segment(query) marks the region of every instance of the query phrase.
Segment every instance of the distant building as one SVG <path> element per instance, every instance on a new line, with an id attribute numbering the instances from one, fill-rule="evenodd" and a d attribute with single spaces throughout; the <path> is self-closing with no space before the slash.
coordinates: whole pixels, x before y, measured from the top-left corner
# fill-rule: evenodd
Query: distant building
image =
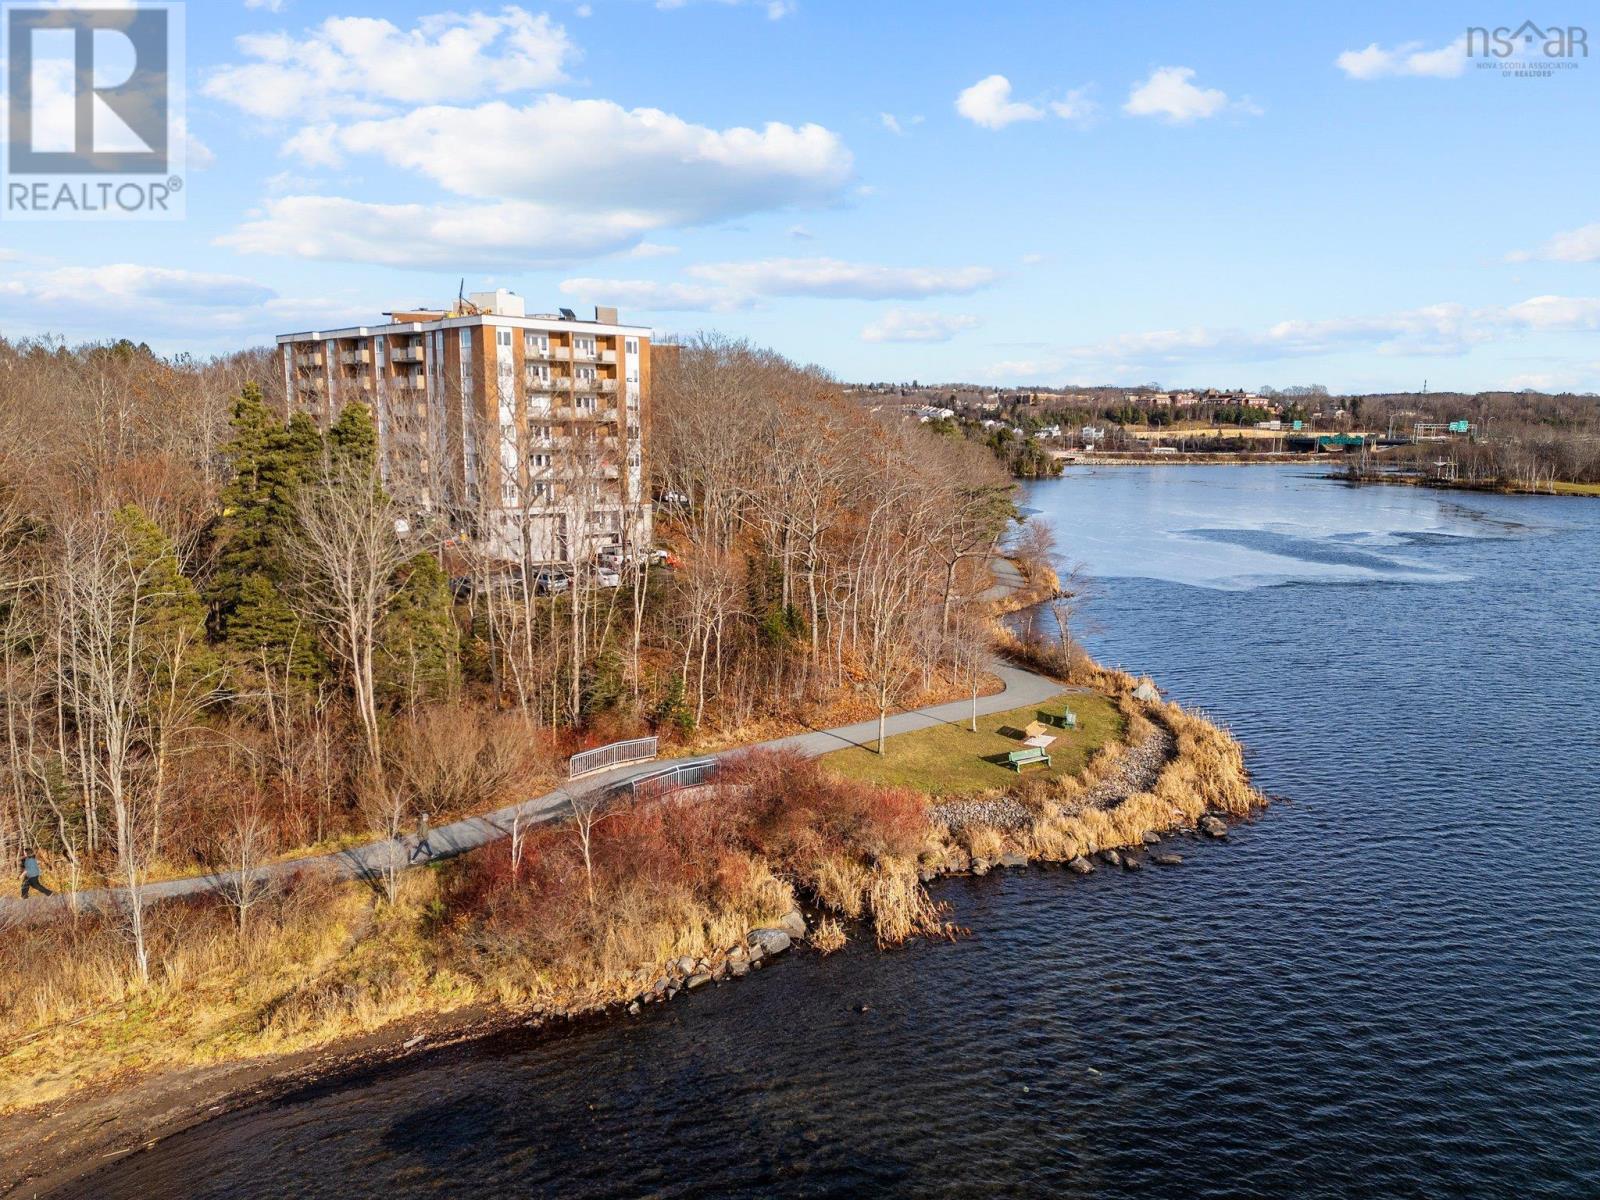
<path id="1" fill-rule="evenodd" d="M 473 294 L 455 307 L 394 311 L 376 325 L 279 335 L 278 363 L 291 409 L 309 413 L 325 428 L 348 402 L 366 403 L 375 414 L 384 480 L 398 499 L 445 516 L 453 527 L 492 553 L 550 563 L 571 562 L 621 538 L 647 545 L 652 533 L 646 470 L 651 329 L 619 323 L 615 308 L 596 308 L 594 320 L 580 320 L 569 310 L 528 317 L 521 297 L 505 290 Z"/>

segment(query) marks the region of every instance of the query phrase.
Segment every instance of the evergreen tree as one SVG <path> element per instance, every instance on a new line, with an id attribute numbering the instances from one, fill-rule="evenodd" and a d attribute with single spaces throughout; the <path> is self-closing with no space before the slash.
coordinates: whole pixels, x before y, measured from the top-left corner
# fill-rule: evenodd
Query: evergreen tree
<path id="1" fill-rule="evenodd" d="M 327 671 L 327 663 L 317 643 L 315 633 L 290 606 L 275 585 L 259 572 L 246 577 L 228 619 L 226 651 L 237 674 L 248 681 L 263 673 L 301 692 L 311 692 Z"/>
<path id="2" fill-rule="evenodd" d="M 257 386 L 248 383 L 234 403 L 232 415 L 233 438 L 223 447 L 234 473 L 221 495 L 222 512 L 213 532 L 217 542 L 217 567 L 208 598 L 221 611 L 236 603 L 243 580 L 266 569 L 272 537 L 269 517 L 273 457 L 283 432 L 265 403 Z"/>
<path id="3" fill-rule="evenodd" d="M 209 596 L 226 659 L 245 681 L 256 681 L 265 665 L 275 679 L 285 671 L 291 684 L 312 689 L 327 668 L 311 630 L 305 628 L 281 593 L 288 572 L 283 549 L 296 524 L 295 506 L 301 485 L 320 476 L 325 442 L 310 417 L 299 412 L 285 425 L 277 421 L 254 384 L 247 384 L 233 406 L 233 436 L 225 450 L 235 473 L 222 494 L 222 512 L 214 528 L 217 568 Z"/>
<path id="4" fill-rule="evenodd" d="M 335 468 L 355 474 L 376 473 L 378 464 L 378 440 L 370 409 L 365 404 L 346 404 L 328 432 L 328 452 Z"/>
<path id="5" fill-rule="evenodd" d="M 409 704 L 450 695 L 458 682 L 460 632 L 455 620 L 448 578 L 433 555 L 419 552 L 402 567 L 404 577 L 381 627 L 376 668 L 378 693 L 389 701 Z"/>
<path id="6" fill-rule="evenodd" d="M 205 640 L 205 607 L 192 582 L 185 576 L 170 538 L 137 506 L 129 504 L 116 511 L 112 519 L 125 547 L 129 571 L 136 582 L 132 595 L 137 608 L 138 644 L 134 648 L 149 670 L 160 672 L 170 664 L 173 649 L 184 643 L 183 669 L 186 674 L 203 673 L 214 665 Z"/>

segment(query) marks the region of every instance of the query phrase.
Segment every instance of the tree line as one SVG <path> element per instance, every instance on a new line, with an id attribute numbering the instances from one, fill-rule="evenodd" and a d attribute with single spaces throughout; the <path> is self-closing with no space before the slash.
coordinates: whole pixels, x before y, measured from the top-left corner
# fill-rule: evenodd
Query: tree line
<path id="1" fill-rule="evenodd" d="M 543 595 L 537 579 L 551 565 L 469 536 L 472 522 L 534 517 L 478 496 L 479 513 L 423 505 L 364 405 L 348 404 L 326 428 L 285 409 L 264 352 L 205 362 L 159 358 L 140 346 L 0 342 L 0 422 L 13 436 L 0 463 L 0 694 L 5 728 L 0 854 L 37 846 L 72 885 L 101 879 L 129 889 L 126 923 L 140 973 L 148 969 L 140 890 L 154 874 L 257 864 L 273 853 L 342 837 L 397 834 L 410 813 L 459 813 L 549 781 L 561 755 L 584 743 L 651 730 L 670 738 L 728 738 L 806 713 L 886 713 L 932 690 L 978 691 L 987 640 L 976 596 L 987 583 L 981 566 L 1014 512 L 1008 475 L 981 446 L 863 414 L 827 375 L 747 344 L 705 336 L 658 365 L 652 392 L 648 489 L 673 566 L 659 566 L 654 546 L 623 545 L 614 587 L 589 568 L 602 534 L 576 541 L 568 591 Z M 603 497 L 603 460 L 577 444 L 568 458 L 567 527 L 582 531 Z M 505 431 L 498 420 L 469 431 L 485 453 Z"/>

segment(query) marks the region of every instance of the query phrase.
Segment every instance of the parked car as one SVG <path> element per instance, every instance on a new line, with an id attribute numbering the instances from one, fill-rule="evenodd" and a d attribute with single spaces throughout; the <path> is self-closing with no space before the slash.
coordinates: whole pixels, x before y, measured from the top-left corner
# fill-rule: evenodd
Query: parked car
<path id="1" fill-rule="evenodd" d="M 571 581 L 565 573 L 557 571 L 540 571 L 535 578 L 535 590 L 537 594 L 546 595 L 554 595 L 563 593 L 569 590 Z"/>
<path id="2" fill-rule="evenodd" d="M 617 570 L 605 565 L 598 565 L 595 569 L 595 579 L 598 586 L 609 588 L 621 586 L 621 577 Z"/>

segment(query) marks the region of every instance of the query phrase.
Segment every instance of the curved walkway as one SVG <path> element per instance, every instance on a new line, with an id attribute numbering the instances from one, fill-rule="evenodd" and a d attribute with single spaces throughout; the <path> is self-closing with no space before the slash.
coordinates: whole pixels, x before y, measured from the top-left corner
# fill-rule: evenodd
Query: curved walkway
<path id="1" fill-rule="evenodd" d="M 658 759 L 599 772 L 530 799 L 434 828 L 428 837 L 436 859 L 457 855 L 510 836 L 515 826 L 526 827 L 560 819 L 571 812 L 573 797 L 581 799 L 658 770 L 671 760 Z M 326 854 L 290 859 L 263 866 L 255 875 L 260 880 L 282 879 L 299 874 L 326 874 L 335 878 L 377 881 L 387 873 L 432 860 L 408 861 L 413 839 L 381 840 Z M 794 750 L 811 757 L 854 746 L 875 745 L 879 727 L 876 718 L 842 727 L 811 731 L 732 748 L 707 757 L 724 758 L 754 749 Z M 1043 702 L 1071 690 L 1057 681 L 997 660 L 990 667 L 1002 684 L 1002 690 L 977 700 L 977 713 L 985 715 Z M 66 913 L 73 894 L 81 907 L 103 907 L 122 901 L 126 889 L 102 888 L 32 899 L 0 898 L 0 926 Z M 885 724 L 886 734 L 896 735 L 944 724 L 964 726 L 972 711 L 972 701 L 966 699 L 888 715 Z M 228 872 L 185 877 L 146 884 L 140 890 L 145 903 L 239 887 L 240 873 Z M 1017 585 L 1003 577 L 990 592 L 1001 596 Z M 1006 559 L 992 565 L 997 577 L 1004 574 L 999 564 L 1016 571 Z"/>

